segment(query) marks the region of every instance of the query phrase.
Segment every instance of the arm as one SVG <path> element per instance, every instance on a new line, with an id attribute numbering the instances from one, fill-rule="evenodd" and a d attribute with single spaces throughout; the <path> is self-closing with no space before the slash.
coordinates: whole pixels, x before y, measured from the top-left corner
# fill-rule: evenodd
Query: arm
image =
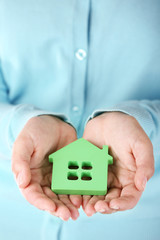
<path id="1" fill-rule="evenodd" d="M 55 113 L 42 110 L 30 105 L 24 104 L 14 105 L 10 103 L 9 98 L 9 89 L 8 89 L 3 76 L 2 71 L 0 71 L 0 157 L 12 159 L 12 170 L 21 192 L 28 202 L 40 209 L 47 211 L 52 214 L 65 220 L 67 220 L 71 217 L 76 220 L 79 214 L 77 209 L 81 204 L 81 196 L 72 196 L 68 197 L 68 195 L 58 196 L 50 190 L 51 181 L 52 167 L 48 160 L 48 155 L 76 139 L 76 132 L 74 128 L 60 119 L 61 118 L 65 119 L 65 117 L 58 114 L 57 118 Z M 39 116 L 44 115 L 46 116 Z"/>
<path id="2" fill-rule="evenodd" d="M 154 171 L 154 161 L 152 144 L 154 149 L 158 149 L 160 137 L 159 119 L 160 115 L 160 101 L 157 100 L 153 101 L 130 101 L 116 106 L 110 109 L 102 109 L 93 113 L 92 118 L 87 124 L 84 133 L 84 138 L 85 138 L 101 148 L 104 144 L 109 145 L 111 154 L 114 160 L 114 164 L 109 169 L 109 173 L 108 186 L 109 190 L 107 196 L 103 199 L 98 197 L 90 200 L 84 197 L 83 206 L 85 211 L 88 215 L 92 215 L 96 211 L 107 213 L 119 210 L 126 210 L 134 207 L 139 200 L 147 182 L 153 175 Z"/>
<path id="3" fill-rule="evenodd" d="M 113 108 L 99 109 L 93 112 L 92 116 L 89 118 L 91 119 L 105 112 L 122 112 L 127 114 L 135 118 L 139 123 L 152 142 L 154 148 L 155 148 L 159 147 L 160 133 L 160 100 L 137 100 L 133 101 L 129 101 L 123 102 L 112 107 Z"/>
<path id="4" fill-rule="evenodd" d="M 9 91 L 10 89 L 8 88 L 3 75 L 1 68 L 0 69 L 0 134 L 0 157 L 7 158 L 11 159 L 11 156 L 12 146 L 15 140 L 22 129 L 28 121 L 30 119 L 33 117 L 41 115 L 57 115 L 57 114 L 53 112 L 49 112 L 41 109 L 39 109 L 34 106 L 26 104 L 22 104 L 14 105 L 10 103 L 9 96 Z M 62 114 L 58 114 L 58 117 L 66 121 L 66 117 Z"/>

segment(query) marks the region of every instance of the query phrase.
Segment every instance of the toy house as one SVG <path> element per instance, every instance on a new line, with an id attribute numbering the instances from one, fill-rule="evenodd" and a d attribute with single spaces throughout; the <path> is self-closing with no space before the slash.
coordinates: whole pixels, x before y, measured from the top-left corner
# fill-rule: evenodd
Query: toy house
<path id="1" fill-rule="evenodd" d="M 108 168 L 108 164 L 113 164 L 113 158 L 108 153 L 108 146 L 103 145 L 103 149 L 101 149 L 84 139 L 80 138 L 66 146 L 53 153 L 49 157 L 49 161 L 53 163 L 52 178 L 51 188 L 56 194 L 91 195 L 105 195 L 107 192 L 107 184 Z"/>

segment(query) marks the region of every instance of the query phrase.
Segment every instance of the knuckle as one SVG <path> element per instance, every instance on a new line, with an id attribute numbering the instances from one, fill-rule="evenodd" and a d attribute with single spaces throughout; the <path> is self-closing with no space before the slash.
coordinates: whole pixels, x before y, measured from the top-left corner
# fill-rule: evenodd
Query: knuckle
<path id="1" fill-rule="evenodd" d="M 14 149 L 16 148 L 14 148 L 12 153 L 11 162 L 11 170 L 15 175 L 17 171 L 16 170 L 15 156 L 15 152 Z"/>
<path id="2" fill-rule="evenodd" d="M 93 119 L 90 119 L 87 123 L 85 129 L 85 130 L 88 129 L 92 128 L 93 123 Z"/>
<path id="3" fill-rule="evenodd" d="M 153 146 L 150 140 L 147 136 L 143 137 L 145 136 L 140 136 L 136 139 L 135 144 L 135 146 L 134 146 L 138 153 L 139 152 L 143 152 L 141 151 L 145 152 L 148 152 L 153 153 Z"/>
<path id="4" fill-rule="evenodd" d="M 36 117 L 31 117 L 27 122 L 25 126 L 28 125 L 26 126 L 31 125 L 33 124 L 33 125 L 37 124 L 38 120 L 39 122 L 41 118 L 38 116 L 34 116 Z"/>
<path id="5" fill-rule="evenodd" d="M 17 167 L 16 160 L 15 162 L 12 158 L 11 166 L 11 170 L 14 175 L 17 176 L 19 172 L 18 165 Z"/>
<path id="6" fill-rule="evenodd" d="M 97 117 L 92 118 L 88 121 L 84 130 L 84 132 L 83 136 L 86 137 L 90 137 L 88 138 L 92 137 L 99 132 L 100 132 L 100 130 L 102 123 L 102 119 L 99 119 L 101 118 L 97 116 Z"/>
<path id="7" fill-rule="evenodd" d="M 12 173 L 16 174 L 16 169 L 14 164 L 13 163 L 12 161 L 11 168 Z"/>
<path id="8" fill-rule="evenodd" d="M 150 178 L 154 175 L 155 169 L 153 165 L 150 169 L 149 175 L 149 179 Z"/>

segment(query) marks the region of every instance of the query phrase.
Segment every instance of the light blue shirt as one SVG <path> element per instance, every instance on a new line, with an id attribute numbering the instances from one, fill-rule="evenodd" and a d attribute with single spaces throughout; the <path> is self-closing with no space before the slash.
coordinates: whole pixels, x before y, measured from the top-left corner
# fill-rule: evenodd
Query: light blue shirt
<path id="1" fill-rule="evenodd" d="M 56 240 L 89 239 L 108 239 L 115 240 L 120 239 L 160 240 L 160 173 L 160 150 L 159 146 L 160 140 L 160 0 L 127 1 L 113 0 L 30 0 L 26 1 L 18 0 L 0 0 L 0 154 L 1 158 L 0 165 L 0 196 L 0 209 L 1 213 L 0 228 L 0 239 L 52 239 Z M 90 218 L 86 217 L 81 210 L 81 216 L 76 222 L 70 221 L 66 223 L 34 208 L 27 203 L 20 194 L 13 179 L 10 167 L 10 162 L 12 146 L 17 136 L 25 124 L 31 117 L 43 114 L 55 114 L 60 116 L 70 123 L 76 128 L 79 137 L 82 136 L 86 121 L 91 117 L 95 116 L 102 111 L 122 111 L 135 117 L 152 141 L 154 150 L 156 173 L 148 183 L 145 191 L 137 206 L 132 210 L 109 215 L 96 214 Z"/>

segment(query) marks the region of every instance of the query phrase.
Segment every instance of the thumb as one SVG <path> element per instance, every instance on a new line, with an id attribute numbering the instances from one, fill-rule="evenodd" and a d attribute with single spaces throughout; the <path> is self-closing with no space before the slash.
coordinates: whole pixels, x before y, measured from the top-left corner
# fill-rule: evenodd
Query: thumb
<path id="1" fill-rule="evenodd" d="M 12 157 L 12 172 L 14 173 L 16 181 L 19 187 L 24 188 L 29 184 L 31 179 L 30 162 L 31 157 L 33 153 L 34 148 L 33 147 L 33 140 L 28 137 L 20 137 L 22 136 L 18 137 L 13 146 Z"/>
<path id="2" fill-rule="evenodd" d="M 152 145 L 150 141 L 149 142 L 144 141 L 142 144 L 142 142 L 137 143 L 134 149 L 133 154 L 135 158 L 137 169 L 135 177 L 135 184 L 138 190 L 140 191 L 144 191 L 147 181 L 153 176 L 154 172 L 154 162 L 153 149 Z"/>

